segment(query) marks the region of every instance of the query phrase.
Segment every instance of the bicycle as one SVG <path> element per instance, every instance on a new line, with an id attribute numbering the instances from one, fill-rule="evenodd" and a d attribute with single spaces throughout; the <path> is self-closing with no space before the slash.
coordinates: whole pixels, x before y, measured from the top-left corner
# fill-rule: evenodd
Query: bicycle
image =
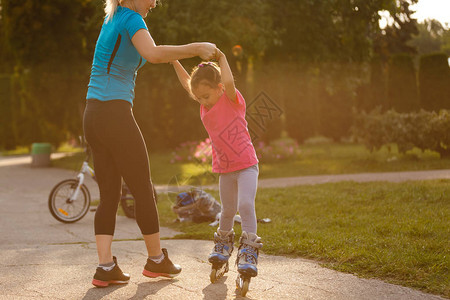
<path id="1" fill-rule="evenodd" d="M 91 153 L 89 146 L 85 146 L 86 158 L 83 163 L 79 173 L 77 175 L 76 179 L 67 179 L 60 182 L 54 186 L 50 193 L 48 201 L 49 210 L 54 218 L 63 223 L 73 223 L 83 218 L 89 210 L 91 199 L 90 193 L 87 187 L 84 183 L 85 175 L 86 173 L 92 177 L 95 182 L 97 182 L 94 171 L 89 165 L 89 161 L 91 157 Z M 134 199 L 130 191 L 125 182 L 122 182 L 122 193 L 120 201 L 121 206 L 126 216 L 130 218 L 134 218 Z"/>

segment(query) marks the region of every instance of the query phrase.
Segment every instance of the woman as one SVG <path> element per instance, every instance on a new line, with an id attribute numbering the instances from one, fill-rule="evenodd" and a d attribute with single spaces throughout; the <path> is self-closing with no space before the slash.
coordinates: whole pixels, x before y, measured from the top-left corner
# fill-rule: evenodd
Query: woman
<path id="1" fill-rule="evenodd" d="M 132 108 L 134 96 L 135 79 L 139 68 L 147 61 L 154 63 L 165 63 L 180 59 L 198 56 L 205 60 L 213 58 L 216 52 L 215 44 L 208 43 L 195 43 L 177 46 L 156 46 L 143 19 L 151 9 L 156 6 L 156 0 L 106 0 L 105 12 L 106 16 L 96 45 L 87 97 L 87 103 L 84 116 L 83 125 L 86 138 L 92 149 L 95 170 L 100 192 L 100 203 L 96 211 L 94 224 L 99 261 L 93 281 L 94 286 L 105 287 L 111 284 L 127 283 L 131 276 L 122 272 L 118 266 L 116 257 L 112 256 L 111 246 L 115 227 L 115 219 L 121 191 L 121 182 L 123 178 L 134 196 L 136 220 L 144 238 L 148 253 L 148 258 L 142 274 L 149 277 L 165 276 L 173 277 L 181 272 L 181 267 L 172 263 L 168 257 L 167 250 L 160 247 L 159 222 L 150 175 L 147 151 L 141 132 L 133 117 Z"/>

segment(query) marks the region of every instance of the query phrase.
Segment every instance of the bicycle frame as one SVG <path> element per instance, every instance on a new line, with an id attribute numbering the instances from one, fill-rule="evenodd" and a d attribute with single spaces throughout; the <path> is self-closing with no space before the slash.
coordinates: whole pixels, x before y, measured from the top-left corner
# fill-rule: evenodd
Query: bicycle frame
<path id="1" fill-rule="evenodd" d="M 90 167 L 88 163 L 90 154 L 88 155 L 87 159 L 84 161 L 79 174 L 77 176 L 78 185 L 77 186 L 75 190 L 75 191 L 70 198 L 70 202 L 76 201 L 74 200 L 77 199 L 80 189 L 84 182 L 86 172 L 87 173 L 96 181 L 95 174 L 94 170 Z"/>

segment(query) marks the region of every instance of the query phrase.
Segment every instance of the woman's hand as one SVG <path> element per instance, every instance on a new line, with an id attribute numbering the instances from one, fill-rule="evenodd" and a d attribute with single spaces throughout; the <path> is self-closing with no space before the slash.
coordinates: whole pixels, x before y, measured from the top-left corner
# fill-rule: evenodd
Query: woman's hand
<path id="1" fill-rule="evenodd" d="M 198 51 L 198 56 L 203 60 L 209 61 L 210 60 L 216 57 L 216 45 L 211 43 L 204 42 L 202 43 L 198 43 L 199 50 Z"/>
<path id="2" fill-rule="evenodd" d="M 221 60 L 219 59 L 226 56 L 224 54 L 219 48 L 216 48 L 215 51 L 214 59 L 217 61 Z"/>

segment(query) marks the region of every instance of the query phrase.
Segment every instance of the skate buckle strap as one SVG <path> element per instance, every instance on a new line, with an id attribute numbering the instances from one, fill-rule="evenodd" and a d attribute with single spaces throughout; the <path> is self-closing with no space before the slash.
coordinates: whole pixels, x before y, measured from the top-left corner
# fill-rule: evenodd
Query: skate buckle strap
<path id="1" fill-rule="evenodd" d="M 223 254 L 224 252 L 224 248 L 228 255 L 232 254 L 231 253 L 230 248 L 227 244 L 228 242 L 228 238 L 222 238 L 218 237 L 216 241 L 216 243 L 214 247 L 214 251 L 217 253 Z"/>
<path id="2" fill-rule="evenodd" d="M 214 251 L 219 253 L 223 253 L 223 249 L 225 245 L 223 243 L 219 242 L 220 243 L 216 243 Z"/>
<path id="3" fill-rule="evenodd" d="M 262 243 L 254 242 L 247 239 L 248 240 L 244 240 L 243 239 L 242 244 L 248 245 L 257 249 L 263 248 L 262 247 Z"/>
<path id="4" fill-rule="evenodd" d="M 244 256 L 244 261 L 248 263 L 255 264 L 256 264 L 256 260 L 258 256 L 257 251 L 256 249 L 248 247 L 246 247 L 241 251 L 240 255 Z"/>

